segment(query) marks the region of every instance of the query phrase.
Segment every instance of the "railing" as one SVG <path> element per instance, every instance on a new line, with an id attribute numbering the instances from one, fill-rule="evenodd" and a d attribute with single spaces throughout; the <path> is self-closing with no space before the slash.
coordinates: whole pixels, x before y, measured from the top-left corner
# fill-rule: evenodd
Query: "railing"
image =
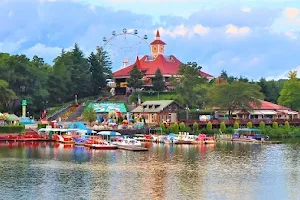
<path id="1" fill-rule="evenodd" d="M 214 125 L 219 125 L 223 122 L 227 125 L 231 125 L 233 126 L 235 122 L 237 122 L 241 125 L 245 125 L 249 122 L 250 122 L 254 125 L 259 125 L 262 120 L 266 125 L 270 125 L 274 122 L 277 122 L 279 126 L 280 125 L 284 125 L 287 120 L 291 125 L 300 125 L 300 119 L 294 119 L 290 120 L 282 119 L 228 119 L 220 120 L 214 119 L 212 120 L 203 121 L 197 120 L 180 120 L 178 121 L 183 122 L 188 125 L 192 125 L 195 121 L 196 122 L 201 126 L 202 125 L 206 125 L 209 121 Z"/>

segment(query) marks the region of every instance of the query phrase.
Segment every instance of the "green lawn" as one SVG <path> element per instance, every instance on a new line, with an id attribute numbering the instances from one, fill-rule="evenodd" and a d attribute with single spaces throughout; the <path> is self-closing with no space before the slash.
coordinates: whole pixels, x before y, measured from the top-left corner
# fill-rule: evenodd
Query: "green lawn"
<path id="1" fill-rule="evenodd" d="M 141 97 L 142 101 L 145 102 L 143 101 L 158 100 L 176 100 L 177 94 L 173 92 L 171 93 L 164 93 L 157 95 L 159 94 L 155 95 L 148 95 L 142 94 Z M 137 94 L 132 94 L 134 95 L 131 95 L 129 100 L 132 104 L 133 101 L 134 103 L 137 102 Z"/>

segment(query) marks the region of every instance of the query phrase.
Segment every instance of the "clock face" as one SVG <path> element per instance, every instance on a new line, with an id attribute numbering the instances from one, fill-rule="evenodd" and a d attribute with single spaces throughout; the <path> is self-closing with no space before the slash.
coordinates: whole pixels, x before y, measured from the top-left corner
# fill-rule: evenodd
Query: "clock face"
<path id="1" fill-rule="evenodd" d="M 164 46 L 160 46 L 160 51 L 163 52 L 164 50 Z"/>
<path id="2" fill-rule="evenodd" d="M 157 52 L 158 50 L 159 49 L 155 46 L 153 46 L 152 49 L 153 52 Z"/>

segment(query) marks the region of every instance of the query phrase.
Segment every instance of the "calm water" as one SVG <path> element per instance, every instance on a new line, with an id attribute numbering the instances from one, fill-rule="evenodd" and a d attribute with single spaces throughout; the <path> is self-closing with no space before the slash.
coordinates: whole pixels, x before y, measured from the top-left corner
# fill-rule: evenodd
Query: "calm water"
<path id="1" fill-rule="evenodd" d="M 220 143 L 214 146 L 174 146 L 158 144 L 146 144 L 151 150 L 147 152 L 133 152 L 120 150 L 108 151 L 90 150 L 83 147 L 71 147 L 60 144 L 38 143 L 14 144 L 0 143 L 0 199 L 130 199 L 256 199 L 300 199 L 300 142 L 287 142 L 277 145 L 244 144 Z"/>

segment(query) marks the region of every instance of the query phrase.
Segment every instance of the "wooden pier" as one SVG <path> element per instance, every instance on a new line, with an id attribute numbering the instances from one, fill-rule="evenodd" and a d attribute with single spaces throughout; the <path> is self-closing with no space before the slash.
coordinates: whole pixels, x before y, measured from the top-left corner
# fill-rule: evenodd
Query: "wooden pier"
<path id="1" fill-rule="evenodd" d="M 144 147 L 130 146 L 126 146 L 118 145 L 117 148 L 119 149 L 131 151 L 148 151 L 148 149 Z"/>

